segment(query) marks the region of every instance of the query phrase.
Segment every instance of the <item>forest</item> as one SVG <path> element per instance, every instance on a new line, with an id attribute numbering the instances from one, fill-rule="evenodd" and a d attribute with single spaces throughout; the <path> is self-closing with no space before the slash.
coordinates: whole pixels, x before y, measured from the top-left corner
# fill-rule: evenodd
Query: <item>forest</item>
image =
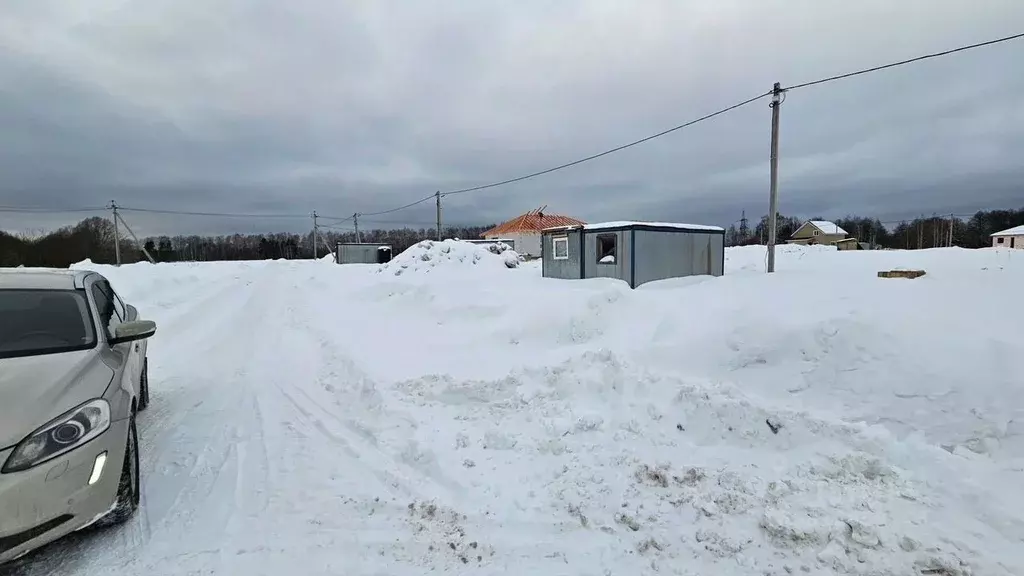
<path id="1" fill-rule="evenodd" d="M 952 237 L 952 245 L 967 248 L 990 247 L 989 234 L 1024 223 L 1024 208 L 1020 209 L 981 211 L 966 219 L 936 216 L 895 223 L 884 223 L 876 219 L 852 215 L 833 221 L 854 237 L 879 249 L 922 249 L 947 246 Z M 303 234 L 283 233 L 267 234 L 238 234 L 215 236 L 161 236 L 142 239 L 145 249 L 159 262 L 279 259 L 309 259 L 314 257 L 313 233 Z M 97 263 L 115 263 L 114 226 L 109 218 L 93 217 L 38 237 L 27 237 L 0 232 L 0 267 L 37 266 L 62 268 L 88 258 Z M 359 234 L 362 242 L 389 244 L 396 255 L 419 241 L 437 237 L 434 228 L 367 229 Z M 727 245 L 763 244 L 767 235 L 767 214 L 746 231 L 733 225 L 728 228 L 726 236 Z M 323 256 L 339 241 L 356 242 L 355 233 L 322 229 L 322 239 L 316 245 L 317 256 Z M 783 243 L 806 220 L 779 214 L 776 240 Z M 443 228 L 444 238 L 477 238 L 493 225 Z M 119 242 L 122 263 L 145 260 L 141 247 L 122 235 Z"/>

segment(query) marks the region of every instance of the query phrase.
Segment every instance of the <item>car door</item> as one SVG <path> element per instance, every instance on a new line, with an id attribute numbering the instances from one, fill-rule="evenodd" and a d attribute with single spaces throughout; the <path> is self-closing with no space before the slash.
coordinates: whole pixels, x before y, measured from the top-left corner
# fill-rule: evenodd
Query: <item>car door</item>
<path id="1" fill-rule="evenodd" d="M 113 292 L 106 280 L 95 280 L 89 288 L 90 295 L 98 314 L 105 341 L 109 341 L 115 333 L 116 328 L 124 319 L 123 315 L 119 314 Z M 137 380 L 134 376 L 136 372 L 137 356 L 134 352 L 134 342 L 126 342 L 111 347 L 117 354 L 119 362 L 115 376 L 120 379 L 120 385 L 123 389 L 132 391 L 135 396 L 138 392 L 136 385 Z"/>
<path id="2" fill-rule="evenodd" d="M 139 383 L 141 378 L 142 364 L 145 357 L 146 344 L 146 340 L 142 340 L 131 343 L 131 357 L 129 361 L 133 382 Z M 131 321 L 138 320 L 138 315 L 137 311 L 125 305 L 123 300 L 117 292 L 108 282 L 107 286 L 114 302 L 115 313 L 119 315 L 122 321 Z"/>

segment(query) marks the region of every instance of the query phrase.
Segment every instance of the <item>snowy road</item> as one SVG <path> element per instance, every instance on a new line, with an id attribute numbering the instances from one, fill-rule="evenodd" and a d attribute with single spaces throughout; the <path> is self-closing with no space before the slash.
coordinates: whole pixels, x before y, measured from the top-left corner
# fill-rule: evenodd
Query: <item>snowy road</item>
<path id="1" fill-rule="evenodd" d="M 1007 339 L 986 379 L 1002 388 L 951 389 L 960 373 L 932 383 L 944 389 L 893 403 L 889 389 L 926 384 L 905 379 L 923 360 L 898 345 L 910 332 L 884 329 L 868 315 L 883 299 L 860 303 L 843 293 L 805 298 L 783 320 L 758 318 L 739 289 L 773 297 L 760 276 L 735 277 L 636 293 L 613 283 L 548 283 L 534 271 L 452 265 L 448 272 L 375 274 L 372 267 L 341 267 L 305 261 L 103 268 L 118 288 L 160 327 L 150 347 L 151 408 L 139 418 L 144 487 L 141 513 L 124 527 L 76 534 L 7 568 L 15 576 L 139 574 L 176 576 L 190 574 L 305 575 L 422 574 L 432 570 L 480 574 L 787 574 L 903 574 L 942 569 L 948 574 L 1016 574 L 1024 565 L 1024 500 L 1014 488 L 1023 475 L 1013 415 L 1021 412 L 1021 388 L 1005 384 L 1020 368 L 1022 343 Z M 1010 421 L 988 438 L 987 451 L 972 444 L 971 414 L 980 423 Z M 975 317 L 992 324 L 1000 313 L 981 304 L 946 321 Z M 972 345 L 966 332 L 963 341 L 934 340 L 942 352 Z M 986 358 L 950 364 L 965 373 L 986 366 Z M 921 295 L 886 294 L 890 307 Z M 854 417 L 846 422 L 833 414 L 841 401 Z M 904 291 L 909 284 L 889 284 L 882 289 Z M 693 324 L 712 316 L 721 326 Z M 510 290 L 530 297 L 507 302 Z M 848 377 L 849 366 L 868 377 Z M 766 325 L 787 337 L 769 337 Z"/>
<path id="2" fill-rule="evenodd" d="M 406 506 L 422 497 L 422 477 L 382 453 L 348 416 L 360 406 L 344 407 L 321 386 L 360 382 L 354 362 L 333 352 L 331 342 L 312 329 L 316 299 L 300 293 L 295 276 L 274 267 L 254 266 L 211 283 L 202 282 L 193 298 L 180 298 L 181 286 L 152 286 L 151 301 L 173 298 L 181 303 L 161 326 L 161 336 L 151 346 L 152 409 L 139 419 L 143 456 L 144 499 L 139 517 L 128 526 L 103 533 L 92 532 L 48 548 L 26 567 L 24 574 L 70 573 L 75 574 L 173 573 L 280 574 L 294 568 L 298 558 L 315 573 L 365 572 L 364 558 L 374 563 L 398 544 L 411 557 L 426 555 L 429 544 L 415 545 Z"/>

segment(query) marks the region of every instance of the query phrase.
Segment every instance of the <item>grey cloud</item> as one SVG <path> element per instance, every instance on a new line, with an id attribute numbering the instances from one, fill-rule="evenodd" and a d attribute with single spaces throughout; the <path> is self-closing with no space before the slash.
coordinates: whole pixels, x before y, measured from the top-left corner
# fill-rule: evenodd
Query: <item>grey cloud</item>
<path id="1" fill-rule="evenodd" d="M 85 5 L 40 0 L 11 7 L 0 19 L 0 123 L 0 205 L 91 206 L 116 198 L 122 205 L 202 211 L 348 214 L 388 209 L 441 190 L 470 186 L 532 172 L 647 135 L 767 90 L 775 80 L 788 84 L 1010 33 L 1024 15 L 1020 0 L 993 0 L 979 6 L 950 0 L 869 1 L 725 0 L 718 2 L 583 0 L 560 2 L 335 2 L 318 0 L 180 3 L 169 0 L 97 0 Z M 1024 58 L 1024 40 L 793 92 L 782 107 L 782 212 L 835 217 L 854 212 L 889 218 L 1024 204 L 1019 158 L 1024 150 L 1024 77 L 1016 72 Z M 766 100 L 593 163 L 497 189 L 445 198 L 445 218 L 452 222 L 496 221 L 540 205 L 587 219 L 668 218 L 723 224 L 766 212 L 769 111 Z M 242 220 L 133 214 L 140 233 L 201 233 L 306 229 L 305 218 Z M 72 222 L 76 216 L 0 215 L 0 227 L 30 230 Z M 433 220 L 432 201 L 376 220 L 418 223 Z"/>

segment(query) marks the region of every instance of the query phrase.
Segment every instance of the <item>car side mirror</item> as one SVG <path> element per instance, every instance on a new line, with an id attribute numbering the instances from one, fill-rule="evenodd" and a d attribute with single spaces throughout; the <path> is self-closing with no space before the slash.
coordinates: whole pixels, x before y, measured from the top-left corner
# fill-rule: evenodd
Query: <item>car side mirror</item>
<path id="1" fill-rule="evenodd" d="M 154 335 L 157 329 L 155 322 L 147 320 L 136 320 L 124 322 L 116 326 L 114 337 L 108 341 L 111 346 L 127 342 L 146 339 Z"/>

